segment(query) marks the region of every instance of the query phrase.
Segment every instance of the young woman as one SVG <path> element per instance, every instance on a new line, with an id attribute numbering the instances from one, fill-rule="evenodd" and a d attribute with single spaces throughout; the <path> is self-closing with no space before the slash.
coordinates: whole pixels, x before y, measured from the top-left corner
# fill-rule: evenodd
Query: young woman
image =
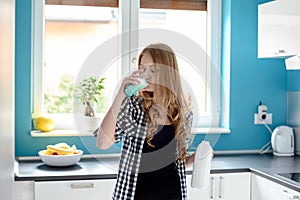
<path id="1" fill-rule="evenodd" d="M 168 46 L 164 44 L 151 44 L 144 49 L 138 59 L 139 69 L 124 79 L 119 91 L 116 96 L 114 102 L 104 118 L 102 123 L 97 132 L 97 146 L 102 149 L 109 148 L 113 143 L 123 141 L 122 151 L 120 160 L 116 186 L 113 195 L 113 199 L 119 200 L 126 199 L 145 200 L 149 199 L 154 200 L 176 200 L 187 199 L 186 176 L 185 166 L 193 163 L 194 155 L 187 156 L 186 139 L 190 132 L 190 128 L 192 121 L 192 113 L 189 109 L 188 104 L 184 97 L 181 84 L 176 57 L 172 49 Z M 124 92 L 125 87 L 129 84 L 139 84 L 139 78 L 144 77 L 149 84 L 146 88 L 140 90 L 138 94 L 132 97 L 127 97 Z"/>

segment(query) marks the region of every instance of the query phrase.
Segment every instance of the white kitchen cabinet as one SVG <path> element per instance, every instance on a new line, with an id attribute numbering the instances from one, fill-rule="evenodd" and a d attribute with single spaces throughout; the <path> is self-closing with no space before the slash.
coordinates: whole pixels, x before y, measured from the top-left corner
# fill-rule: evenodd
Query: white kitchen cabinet
<path id="1" fill-rule="evenodd" d="M 191 179 L 191 175 L 187 175 L 188 195 L 188 200 L 203 200 L 201 199 L 209 200 L 250 200 L 250 192 L 251 176 L 250 172 L 244 172 L 242 173 L 229 173 L 215 174 L 211 174 L 210 179 L 210 183 L 208 188 L 201 190 L 195 189 L 190 187 Z"/>
<path id="2" fill-rule="evenodd" d="M 300 52 L 300 11 L 299 13 L 300 1 L 298 0 L 277 0 L 258 5 L 258 58 L 286 57 L 299 54 Z"/>
<path id="3" fill-rule="evenodd" d="M 201 199 L 206 200 L 210 199 L 210 187 L 207 188 L 202 190 L 199 190 L 191 187 L 191 181 L 192 175 L 187 175 L 186 180 L 187 186 L 188 200 L 195 200 L 199 199 L 199 200 Z M 212 179 L 212 176 L 211 177 Z"/>
<path id="4" fill-rule="evenodd" d="M 270 181 L 269 184 L 269 199 L 272 200 L 299 200 L 300 198 L 300 193 L 298 193 L 295 191 L 286 187 L 275 182 Z"/>
<path id="5" fill-rule="evenodd" d="M 299 200 L 300 198 L 300 193 L 295 191 L 275 182 L 254 174 L 252 174 L 252 189 L 251 194 L 252 192 L 252 199 L 250 200 Z"/>
<path id="6" fill-rule="evenodd" d="M 53 181 L 39 182 L 35 182 L 35 200 L 60 200 L 65 199 L 80 200 L 84 199 L 93 200 L 110 200 L 112 196 L 113 189 L 115 185 L 116 179 L 102 179 L 100 180 L 92 180 L 60 181 Z"/>
<path id="7" fill-rule="evenodd" d="M 251 182 L 251 200 L 268 200 L 269 196 L 268 191 L 269 190 L 268 185 L 268 181 L 267 179 L 257 175 L 253 174 L 252 173 Z"/>
<path id="8" fill-rule="evenodd" d="M 12 199 L 19 200 L 34 200 L 34 181 L 15 181 L 14 184 L 14 195 L 13 193 L 14 198 Z M 1 200 L 3 197 L 4 196 L 1 196 Z"/>

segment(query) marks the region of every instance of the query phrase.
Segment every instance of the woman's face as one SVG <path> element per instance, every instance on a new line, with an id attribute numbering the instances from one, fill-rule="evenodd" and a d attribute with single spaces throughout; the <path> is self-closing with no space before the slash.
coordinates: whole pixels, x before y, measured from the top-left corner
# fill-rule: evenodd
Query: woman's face
<path id="1" fill-rule="evenodd" d="M 142 75 L 149 84 L 146 88 L 145 88 L 140 91 L 154 92 L 155 78 L 156 73 L 157 71 L 155 68 L 152 57 L 147 53 L 145 53 L 142 57 L 141 59 L 139 68 L 142 70 Z"/>

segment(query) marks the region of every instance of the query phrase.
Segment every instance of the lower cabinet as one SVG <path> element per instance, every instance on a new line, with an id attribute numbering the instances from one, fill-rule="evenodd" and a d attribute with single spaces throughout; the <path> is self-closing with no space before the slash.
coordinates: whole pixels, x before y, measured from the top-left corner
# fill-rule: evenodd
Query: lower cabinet
<path id="1" fill-rule="evenodd" d="M 113 189 L 115 185 L 116 179 L 103 179 L 99 180 L 65 181 L 55 181 L 39 182 L 35 182 L 35 200 L 60 200 L 65 199 L 80 200 L 84 199 L 93 200 L 110 200 L 112 196 Z"/>
<path id="2" fill-rule="evenodd" d="M 93 200 L 111 200 L 113 190 L 115 185 L 116 179 L 102 179 L 100 180 L 90 180 L 58 181 L 47 181 L 35 182 L 34 188 L 35 200 L 51 200 L 55 199 L 58 200 L 65 199 L 80 200 L 84 199 Z M 191 175 L 187 175 L 188 200 L 250 200 L 250 182 L 251 175 L 249 171 L 244 173 L 232 173 L 212 174 L 210 178 L 210 184 L 208 188 L 201 190 L 191 188 Z"/>
<path id="3" fill-rule="evenodd" d="M 18 200 L 34 200 L 34 181 L 15 181 L 14 184 L 14 189 L 13 198 L 11 199 Z M 0 199 L 2 199 L 1 197 Z"/>
<path id="4" fill-rule="evenodd" d="M 187 175 L 188 200 L 250 200 L 250 195 L 252 200 L 300 200 L 300 193 L 267 179 L 249 172 L 244 172 L 242 173 L 231 173 L 211 174 L 209 187 L 205 189 L 199 190 L 191 187 L 191 175 Z M 100 180 L 85 180 L 63 181 L 44 181 L 34 183 L 34 200 L 51 200 L 55 199 L 58 200 L 65 199 L 80 200 L 84 199 L 93 200 L 111 200 L 113 190 L 115 185 L 116 179 L 102 179 Z M 28 186 L 33 187 L 28 184 Z"/>
<path id="5" fill-rule="evenodd" d="M 187 175 L 188 197 L 189 200 L 250 200 L 250 196 L 251 172 L 244 172 L 242 173 L 232 173 L 212 174 L 210 177 L 210 183 L 208 188 L 200 190 L 191 187 L 191 175 Z"/>
<path id="6" fill-rule="evenodd" d="M 267 179 L 258 175 L 252 174 L 252 199 L 250 200 L 299 200 L 300 198 L 300 193 L 286 187 L 282 185 Z"/>

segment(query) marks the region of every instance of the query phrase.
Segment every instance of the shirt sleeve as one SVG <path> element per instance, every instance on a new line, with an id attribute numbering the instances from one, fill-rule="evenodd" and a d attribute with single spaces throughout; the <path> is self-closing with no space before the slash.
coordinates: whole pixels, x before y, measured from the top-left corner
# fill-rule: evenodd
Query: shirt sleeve
<path id="1" fill-rule="evenodd" d="M 190 109 L 185 115 L 185 117 L 189 125 L 190 130 L 192 127 L 193 117 L 193 113 Z"/>
<path id="2" fill-rule="evenodd" d="M 119 111 L 116 122 L 115 137 L 115 143 L 117 143 L 121 141 L 123 135 L 124 135 L 126 128 L 128 125 L 129 124 L 128 119 L 126 116 L 128 116 L 130 109 L 130 98 L 126 97 L 123 101 L 121 105 L 120 111 Z"/>

